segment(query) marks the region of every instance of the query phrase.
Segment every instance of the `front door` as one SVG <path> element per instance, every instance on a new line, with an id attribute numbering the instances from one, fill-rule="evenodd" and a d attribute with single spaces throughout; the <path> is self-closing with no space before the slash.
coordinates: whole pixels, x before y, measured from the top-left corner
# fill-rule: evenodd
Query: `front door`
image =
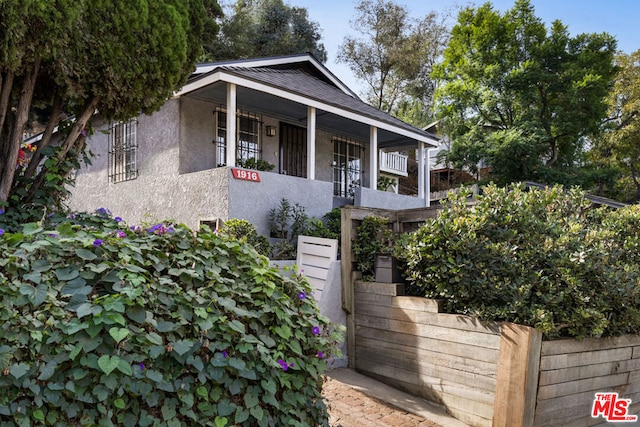
<path id="1" fill-rule="evenodd" d="M 280 173 L 288 175 L 307 178 L 307 147 L 306 143 L 307 135 L 305 128 L 285 123 L 280 123 Z"/>

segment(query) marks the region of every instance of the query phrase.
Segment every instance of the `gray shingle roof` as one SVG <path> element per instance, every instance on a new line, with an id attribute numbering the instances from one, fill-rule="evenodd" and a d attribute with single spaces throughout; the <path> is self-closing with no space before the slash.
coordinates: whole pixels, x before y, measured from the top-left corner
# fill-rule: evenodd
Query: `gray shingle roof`
<path id="1" fill-rule="evenodd" d="M 373 107 L 357 98 L 353 97 L 331 84 L 301 68 L 286 69 L 261 67 L 251 68 L 232 66 L 221 66 L 220 68 L 242 77 L 299 95 L 304 96 L 340 108 L 413 132 L 433 137 L 430 133 L 410 125 L 388 114 Z"/>

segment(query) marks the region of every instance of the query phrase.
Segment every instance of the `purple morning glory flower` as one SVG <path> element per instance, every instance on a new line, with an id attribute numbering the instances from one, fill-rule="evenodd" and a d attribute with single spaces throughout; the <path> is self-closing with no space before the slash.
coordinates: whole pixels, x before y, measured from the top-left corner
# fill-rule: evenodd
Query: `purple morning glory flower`
<path id="1" fill-rule="evenodd" d="M 312 333 L 315 335 L 321 334 L 320 333 L 320 328 L 318 326 L 314 326 L 312 329 Z"/>
<path id="2" fill-rule="evenodd" d="M 95 241 L 94 239 L 93 245 L 96 247 L 100 246 L 103 242 L 103 240 L 101 239 L 96 239 Z"/>
<path id="3" fill-rule="evenodd" d="M 46 235 L 50 237 L 57 238 L 58 236 L 58 235 L 54 233 L 49 233 Z"/>
<path id="4" fill-rule="evenodd" d="M 277 361 L 280 365 L 283 370 L 283 371 L 287 371 L 289 369 L 289 365 L 283 360 L 282 359 L 278 359 Z"/>
<path id="5" fill-rule="evenodd" d="M 324 356 L 322 351 L 318 351 L 317 356 L 317 357 L 322 359 Z"/>
<path id="6" fill-rule="evenodd" d="M 126 234 L 125 232 L 121 230 L 117 230 L 116 233 L 117 237 L 122 238 L 123 238 L 127 235 Z"/>
<path id="7" fill-rule="evenodd" d="M 223 357 L 226 358 L 228 357 L 228 354 L 226 350 L 223 350 L 222 353 Z"/>
<path id="8" fill-rule="evenodd" d="M 145 368 L 145 367 L 144 363 L 139 363 L 138 365 L 141 370 L 144 370 Z"/>
<path id="9" fill-rule="evenodd" d="M 87 133 L 87 132 L 84 128 L 81 132 L 81 135 L 86 137 Z"/>
<path id="10" fill-rule="evenodd" d="M 0 208 L 0 215 L 4 214 L 5 210 L 4 212 L 4 209 Z"/>
<path id="11" fill-rule="evenodd" d="M 111 211 L 105 208 L 100 208 L 96 210 L 96 214 L 100 215 L 104 215 L 109 216 L 111 215 Z"/>
<path id="12" fill-rule="evenodd" d="M 148 230 L 148 231 L 152 233 L 159 232 L 157 233 L 162 233 L 162 229 L 164 228 L 162 224 L 156 224 Z"/>
<path id="13" fill-rule="evenodd" d="M 0 229 L 0 235 L 4 235 L 4 233 L 5 233 L 3 229 Z"/>
<path id="14" fill-rule="evenodd" d="M 298 293 L 298 298 L 302 300 L 306 298 L 306 296 L 305 292 L 302 292 L 302 291 Z"/>
<path id="15" fill-rule="evenodd" d="M 118 216 L 114 218 L 115 222 L 118 223 L 122 221 L 122 218 Z"/>

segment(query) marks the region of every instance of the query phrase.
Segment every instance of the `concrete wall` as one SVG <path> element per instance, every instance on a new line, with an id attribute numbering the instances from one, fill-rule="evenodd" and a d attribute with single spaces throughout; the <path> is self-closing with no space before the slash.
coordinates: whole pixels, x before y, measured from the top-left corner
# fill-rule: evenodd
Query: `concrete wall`
<path id="1" fill-rule="evenodd" d="M 88 147 L 95 155 L 91 165 L 84 167 L 77 172 L 76 184 L 67 203 L 72 210 L 92 212 L 101 207 L 107 208 L 130 223 L 139 223 L 146 220 L 150 222 L 172 216 L 176 217 L 186 207 L 184 190 L 177 185 L 178 170 L 179 108 L 179 100 L 170 100 L 158 111 L 151 116 L 139 115 L 136 132 L 138 145 L 137 152 L 138 177 L 133 180 L 115 183 L 110 182 L 108 175 L 108 136 L 105 132 L 110 124 L 103 122 L 96 123 L 96 132 L 90 137 Z"/>
<path id="2" fill-rule="evenodd" d="M 267 172 L 259 172 L 261 181 L 257 182 L 246 181 L 229 178 L 229 218 L 237 218 L 249 220 L 256 227 L 258 234 L 269 235 L 269 228 L 268 211 L 279 207 L 281 199 L 285 198 L 293 205 L 297 203 L 304 208 L 308 216 L 320 218 L 333 208 L 332 183 L 320 181 L 315 181 Z"/>
<path id="3" fill-rule="evenodd" d="M 217 105 L 213 103 L 205 102 L 183 96 L 180 100 L 180 132 L 179 145 L 180 173 L 188 173 L 210 169 L 216 167 L 215 151 L 215 146 L 213 142 L 215 139 L 215 129 L 214 112 Z M 160 122 L 164 127 L 164 123 Z"/>
<path id="4" fill-rule="evenodd" d="M 389 192 L 380 191 L 368 188 L 361 187 L 356 189 L 354 204 L 355 206 L 364 207 L 399 210 L 425 207 L 426 201 L 420 198 L 406 195 L 401 195 Z"/>

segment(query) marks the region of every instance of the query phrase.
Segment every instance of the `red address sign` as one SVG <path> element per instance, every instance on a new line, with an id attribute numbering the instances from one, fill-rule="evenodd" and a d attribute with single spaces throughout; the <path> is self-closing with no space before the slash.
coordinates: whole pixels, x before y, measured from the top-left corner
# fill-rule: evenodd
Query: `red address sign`
<path id="1" fill-rule="evenodd" d="M 233 177 L 236 179 L 245 180 L 253 182 L 260 182 L 260 176 L 258 172 L 251 170 L 232 168 Z"/>

